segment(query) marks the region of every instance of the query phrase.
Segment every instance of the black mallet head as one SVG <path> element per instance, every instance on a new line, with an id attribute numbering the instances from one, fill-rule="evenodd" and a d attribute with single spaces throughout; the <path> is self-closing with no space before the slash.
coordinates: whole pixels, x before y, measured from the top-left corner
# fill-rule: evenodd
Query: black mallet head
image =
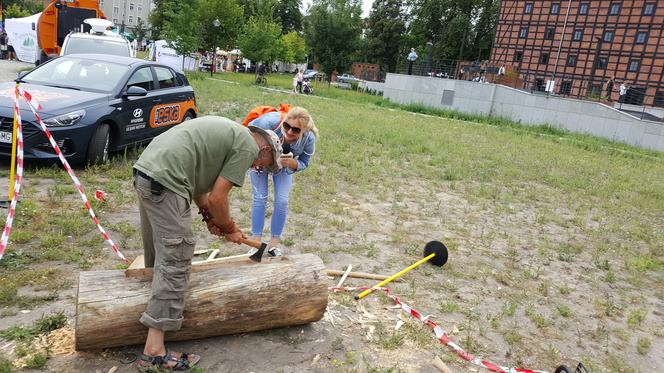
<path id="1" fill-rule="evenodd" d="M 444 244 L 439 241 L 430 241 L 425 245 L 424 250 L 424 258 L 435 252 L 435 256 L 428 262 L 434 265 L 441 267 L 447 262 L 448 258 L 448 250 Z"/>

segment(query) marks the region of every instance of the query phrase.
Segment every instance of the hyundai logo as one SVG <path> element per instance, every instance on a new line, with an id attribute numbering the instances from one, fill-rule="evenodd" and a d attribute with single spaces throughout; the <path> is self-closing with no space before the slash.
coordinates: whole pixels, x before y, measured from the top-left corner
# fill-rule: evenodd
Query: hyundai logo
<path id="1" fill-rule="evenodd" d="M 133 115 L 135 118 L 142 117 L 143 113 L 142 109 L 135 109 L 133 113 Z"/>

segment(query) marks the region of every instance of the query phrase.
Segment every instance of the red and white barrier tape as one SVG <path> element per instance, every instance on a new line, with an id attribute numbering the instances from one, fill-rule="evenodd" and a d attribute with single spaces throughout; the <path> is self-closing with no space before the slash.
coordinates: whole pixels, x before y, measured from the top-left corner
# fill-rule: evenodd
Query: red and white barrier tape
<path id="1" fill-rule="evenodd" d="M 37 113 L 36 108 L 41 109 L 41 105 L 27 92 L 17 87 L 16 92 L 14 111 L 18 122 L 18 129 L 17 140 L 21 140 L 19 147 L 20 156 L 18 162 L 20 173 L 17 172 L 15 187 L 14 197 L 11 204 L 5 228 L 0 243 L 0 258 L 1 258 L 8 241 L 15 209 L 16 201 L 18 197 L 22 172 L 23 158 L 23 151 L 21 127 L 20 113 L 20 109 L 18 105 L 18 95 L 22 96 L 28 105 L 55 151 L 67 172 L 71 178 L 83 201 L 88 212 L 105 240 L 119 257 L 126 262 L 129 262 L 120 251 L 108 234 L 101 225 L 98 218 L 95 214 L 80 182 L 44 123 Z"/>
<path id="2" fill-rule="evenodd" d="M 14 93 L 14 115 L 17 121 L 17 129 L 16 138 L 17 148 L 16 171 L 13 194 L 5 224 L 0 241 L 0 259 L 2 259 L 9 240 L 17 203 L 19 197 L 21 184 L 23 173 L 23 148 L 22 127 L 19 104 L 18 98 L 20 93 L 17 85 Z"/>
<path id="3" fill-rule="evenodd" d="M 463 350 L 460 346 L 453 342 L 440 326 L 429 318 L 429 316 L 425 316 L 401 301 L 399 297 L 391 295 L 389 288 L 378 288 L 381 290 L 398 305 L 400 306 L 402 311 L 414 317 L 421 322 L 431 328 L 435 335 L 436 339 L 456 353 L 458 356 L 474 365 L 481 367 L 493 372 L 502 373 L 548 373 L 545 371 L 500 366 L 476 357 Z M 371 287 L 332 287 L 328 289 L 334 292 L 345 291 L 364 291 Z"/>

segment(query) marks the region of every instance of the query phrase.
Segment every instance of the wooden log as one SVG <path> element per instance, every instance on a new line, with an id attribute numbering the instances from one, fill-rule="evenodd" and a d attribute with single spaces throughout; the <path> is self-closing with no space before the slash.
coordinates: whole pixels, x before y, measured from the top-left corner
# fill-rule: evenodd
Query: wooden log
<path id="1" fill-rule="evenodd" d="M 190 279 L 189 287 L 186 293 L 186 304 L 183 327 L 178 332 L 166 332 L 166 341 L 186 340 L 306 324 L 321 319 L 327 306 L 327 280 L 323 274 L 324 266 L 320 258 L 312 254 L 305 254 L 262 259 L 263 263 L 256 263 L 249 260 L 211 264 L 216 258 L 200 266 L 194 266 Z M 124 270 L 82 271 L 79 278 L 75 335 L 77 350 L 99 349 L 145 343 L 147 328 L 138 322 L 139 318 L 146 308 L 151 292 L 151 277 L 125 276 Z"/>

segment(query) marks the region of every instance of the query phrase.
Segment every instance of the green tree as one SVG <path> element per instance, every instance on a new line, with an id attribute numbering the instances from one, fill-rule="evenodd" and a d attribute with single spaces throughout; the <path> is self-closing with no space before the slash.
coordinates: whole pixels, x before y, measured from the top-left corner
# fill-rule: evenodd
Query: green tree
<path id="1" fill-rule="evenodd" d="M 14 18 L 20 18 L 30 16 L 31 14 L 28 10 L 24 9 L 21 5 L 17 4 L 12 4 L 2 10 L 3 15 L 5 19 Z"/>
<path id="2" fill-rule="evenodd" d="M 283 55 L 283 47 L 281 39 L 281 28 L 280 24 L 266 17 L 252 17 L 246 24 L 241 34 L 238 38 L 238 45 L 243 55 L 249 59 L 255 64 L 271 62 L 275 60 Z"/>
<path id="3" fill-rule="evenodd" d="M 294 31 L 293 31 L 281 36 L 282 41 L 283 49 L 282 47 L 283 53 L 279 58 L 283 61 L 287 63 L 294 63 L 303 62 L 306 58 L 306 44 L 304 38 Z"/>
<path id="4" fill-rule="evenodd" d="M 149 19 L 151 27 L 152 34 L 152 38 L 156 40 L 163 38 L 162 34 L 162 30 L 165 23 L 171 21 L 171 13 L 166 11 L 171 9 L 179 0 L 153 0 L 154 4 L 154 8 L 150 14 Z"/>
<path id="5" fill-rule="evenodd" d="M 195 5 L 189 2 L 182 1 L 178 2 L 171 2 L 166 4 L 163 9 L 165 17 L 165 21 L 162 26 L 161 35 L 167 42 L 167 45 L 172 48 L 179 54 L 183 56 L 183 70 L 185 57 L 196 51 L 200 48 L 202 42 L 200 32 L 200 23 Z"/>
<path id="6" fill-rule="evenodd" d="M 411 10 L 408 32 L 410 36 L 406 39 L 411 45 L 403 45 L 403 52 L 412 47 L 420 46 L 419 51 L 424 52 L 424 46 L 427 41 L 431 41 L 434 45 L 433 52 L 434 57 L 439 60 L 446 59 L 485 59 L 489 57 L 500 4 L 500 0 L 409 0 L 408 5 Z"/>
<path id="7" fill-rule="evenodd" d="M 135 36 L 138 43 L 140 44 L 145 37 L 148 31 L 148 30 L 142 19 L 138 18 L 137 24 L 133 31 L 133 33 Z"/>
<path id="8" fill-rule="evenodd" d="M 315 0 L 309 9 L 309 13 L 305 18 L 305 40 L 311 51 L 313 61 L 318 63 L 323 71 L 329 76 L 335 71 L 344 72 L 350 66 L 360 38 L 362 27 L 360 0 Z"/>
<path id="9" fill-rule="evenodd" d="M 366 44 L 367 57 L 370 62 L 378 63 L 383 71 L 395 72 L 402 43 L 402 35 L 405 31 L 405 16 L 401 0 L 376 0 L 373 4 L 371 12 L 368 21 Z"/>
<path id="10" fill-rule="evenodd" d="M 302 14 L 300 10 L 301 4 L 301 0 L 280 0 L 277 5 L 275 17 L 281 22 L 283 35 L 293 31 L 302 31 Z"/>
<path id="11" fill-rule="evenodd" d="M 226 49 L 231 49 L 235 44 L 238 35 L 242 29 L 243 9 L 235 0 L 198 0 L 197 4 L 201 30 L 202 45 L 206 50 L 211 51 L 219 47 Z M 215 20 L 219 20 L 220 25 L 217 29 L 213 25 Z"/>

